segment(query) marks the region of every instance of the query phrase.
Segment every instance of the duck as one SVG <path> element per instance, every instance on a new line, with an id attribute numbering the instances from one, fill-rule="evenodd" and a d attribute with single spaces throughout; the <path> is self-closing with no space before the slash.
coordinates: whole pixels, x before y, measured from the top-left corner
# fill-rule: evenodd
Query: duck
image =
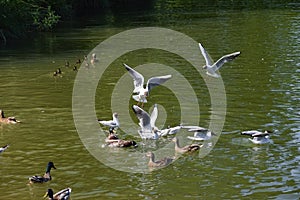
<path id="1" fill-rule="evenodd" d="M 207 71 L 206 74 L 213 77 L 218 78 L 221 76 L 215 72 L 220 69 L 224 64 L 235 59 L 235 58 L 241 54 L 241 52 L 236 52 L 226 55 L 223 56 L 218 60 L 214 63 L 204 48 L 201 43 L 199 43 L 199 47 L 204 58 L 206 62 L 207 63 L 203 66 L 203 70 L 204 69 Z"/>
<path id="2" fill-rule="evenodd" d="M 106 141 L 113 140 L 118 140 L 119 139 L 117 135 L 116 135 L 113 127 L 110 127 L 109 130 L 109 134 L 106 139 Z"/>
<path id="3" fill-rule="evenodd" d="M 182 153 L 193 152 L 197 151 L 201 148 L 202 144 L 201 146 L 197 144 L 193 144 L 187 145 L 183 147 L 180 147 L 179 143 L 179 139 L 176 137 L 175 136 L 172 140 L 175 144 L 175 152 Z"/>
<path id="4" fill-rule="evenodd" d="M 69 67 L 70 65 L 69 61 L 66 60 L 65 63 L 65 67 Z"/>
<path id="5" fill-rule="evenodd" d="M 4 151 L 10 146 L 7 144 L 2 147 L 0 147 L 0 153 L 4 152 Z"/>
<path id="6" fill-rule="evenodd" d="M 49 188 L 45 195 L 44 194 L 44 198 L 49 197 L 48 199 L 51 200 L 66 200 L 70 199 L 71 191 L 72 191 L 71 188 L 66 188 L 54 194 L 53 190 Z"/>
<path id="7" fill-rule="evenodd" d="M 15 117 L 5 117 L 4 112 L 3 110 L 0 110 L 0 123 L 7 124 L 13 124 L 20 123 L 20 122 L 18 119 L 17 121 Z"/>
<path id="8" fill-rule="evenodd" d="M 114 140 L 112 139 L 110 140 L 106 140 L 107 144 L 107 146 L 112 147 L 117 147 L 121 148 L 128 147 L 138 147 L 137 143 L 135 141 L 131 140 L 126 140 L 118 139 Z"/>
<path id="9" fill-rule="evenodd" d="M 267 130 L 263 132 L 255 130 L 250 130 L 252 131 L 245 131 L 241 132 L 241 135 L 247 135 L 251 137 L 252 138 L 249 138 L 250 141 L 255 144 L 266 144 L 271 143 L 270 136 L 271 131 L 269 131 Z"/>
<path id="10" fill-rule="evenodd" d="M 166 166 L 170 164 L 174 161 L 174 158 L 172 158 L 166 157 L 160 160 L 155 161 L 155 156 L 153 152 L 149 152 L 145 155 L 150 158 L 148 163 L 148 167 L 153 168 L 165 167 Z"/>
<path id="11" fill-rule="evenodd" d="M 36 176 L 29 177 L 29 181 L 31 181 L 28 183 L 42 183 L 50 181 L 52 178 L 50 174 L 50 172 L 52 168 L 55 169 L 57 168 L 55 167 L 53 162 L 49 161 L 47 165 L 45 174 L 43 176 L 39 176 L 35 175 Z"/>
<path id="12" fill-rule="evenodd" d="M 118 113 L 114 112 L 112 116 L 114 118 L 111 120 L 106 121 L 104 120 L 98 120 L 99 123 L 105 126 L 113 127 L 114 128 L 118 128 L 120 125 L 118 117 Z"/>
<path id="13" fill-rule="evenodd" d="M 133 95 L 132 98 L 139 103 L 137 103 L 138 106 L 140 102 L 141 103 L 143 104 L 140 106 L 144 107 L 144 103 L 147 103 L 147 99 L 146 99 L 149 95 L 152 88 L 154 87 L 162 84 L 168 80 L 173 76 L 171 75 L 159 76 L 150 78 L 147 82 L 145 89 L 144 86 L 144 76 L 124 63 L 125 68 L 133 79 L 134 84 L 134 88 L 133 93 L 136 93 L 136 95 Z"/>

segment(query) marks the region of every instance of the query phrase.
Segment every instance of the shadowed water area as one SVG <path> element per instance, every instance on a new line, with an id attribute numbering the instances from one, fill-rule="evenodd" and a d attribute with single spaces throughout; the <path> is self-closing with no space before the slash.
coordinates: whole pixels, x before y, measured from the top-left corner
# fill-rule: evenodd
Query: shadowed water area
<path id="1" fill-rule="evenodd" d="M 14 116 L 23 122 L 15 125 L 0 125 L 0 145 L 10 144 L 9 148 L 0 155 L 0 199 L 41 199 L 49 187 L 56 191 L 68 187 L 72 188 L 72 199 L 267 199 L 299 199 L 300 195 L 300 146 L 300 111 L 299 107 L 300 93 L 300 10 L 296 5 L 286 8 L 245 10 L 217 9 L 213 8 L 204 10 L 197 8 L 179 13 L 171 12 L 162 13 L 162 8 L 156 8 L 157 12 L 137 13 L 125 13 L 90 19 L 80 22 L 66 23 L 53 33 L 42 33 L 31 39 L 11 42 L 0 49 L 1 107 L 7 116 Z M 220 70 L 225 87 L 227 103 L 226 119 L 221 136 L 211 152 L 203 158 L 199 158 L 197 154 L 182 156 L 170 166 L 150 173 L 131 173 L 115 170 L 105 165 L 93 157 L 86 149 L 79 137 L 74 123 L 72 111 L 72 98 L 73 86 L 77 72 L 72 69 L 77 59 L 81 59 L 100 43 L 111 36 L 123 31 L 144 26 L 158 26 L 172 29 L 185 34 L 204 46 L 214 60 L 225 54 L 241 50 L 241 55 L 232 62 L 226 64 Z M 172 67 L 189 80 L 196 93 L 198 102 L 191 102 L 190 107 L 199 106 L 200 114 L 200 126 L 208 127 L 211 113 L 211 101 L 205 82 L 187 61 L 175 54 L 159 50 L 143 49 L 128 53 L 118 58 L 107 68 L 98 84 L 95 100 L 95 108 L 98 119 L 111 120 L 111 98 L 116 82 L 127 72 L 121 64 L 125 62 L 133 67 L 147 63 L 158 63 Z M 161 121 L 166 121 L 164 128 L 168 125 L 174 126 L 180 123 L 180 104 L 170 89 L 163 87 L 153 89 L 144 109 L 148 111 L 156 102 L 163 113 L 167 113 Z M 240 135 L 241 130 L 271 130 L 272 144 L 259 146 L 251 143 L 248 138 Z M 57 169 L 51 171 L 53 180 L 44 184 L 27 185 L 29 176 L 44 174 L 48 161 L 53 161 Z M 125 138 L 135 139 L 140 145 L 137 149 L 123 149 L 113 150 L 112 155 L 125 151 L 145 151 L 141 140 L 136 137 L 137 133 L 124 133 L 121 128 L 118 134 Z M 53 73 L 59 66 L 62 71 L 62 76 L 53 77 Z M 165 141 L 170 141 L 172 136 L 157 142 L 156 146 L 163 146 Z M 148 158 L 143 156 L 140 165 L 147 165 Z M 138 122 L 131 109 L 130 114 L 133 121 Z M 65 61 L 69 61 L 71 67 L 65 67 Z M 105 141 L 99 141 L 99 148 L 103 145 Z M 136 103 L 131 99 L 129 105 Z M 104 150 L 108 155 L 110 150 Z M 128 87 L 133 88 L 132 82 Z"/>

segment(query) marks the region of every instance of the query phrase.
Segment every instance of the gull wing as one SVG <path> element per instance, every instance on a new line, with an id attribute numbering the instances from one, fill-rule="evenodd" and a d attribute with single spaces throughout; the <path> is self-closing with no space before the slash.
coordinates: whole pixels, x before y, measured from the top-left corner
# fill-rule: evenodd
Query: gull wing
<path id="1" fill-rule="evenodd" d="M 148 80 L 147 85 L 148 93 L 150 93 L 151 89 L 154 87 L 162 84 L 168 80 L 173 76 L 171 75 L 167 75 L 163 76 L 153 77 Z"/>
<path id="2" fill-rule="evenodd" d="M 125 64 L 123 64 L 128 71 L 130 75 L 133 79 L 134 83 L 134 89 L 133 93 L 135 93 L 139 92 L 142 87 L 143 89 L 144 79 L 143 75 L 142 75 L 124 63 Z"/>
<path id="3" fill-rule="evenodd" d="M 158 111 L 157 104 L 155 104 L 152 112 L 150 118 L 150 124 L 152 128 L 153 128 L 157 127 L 155 125 L 156 120 L 158 116 Z"/>
<path id="4" fill-rule="evenodd" d="M 139 106 L 133 105 L 133 110 L 140 122 L 139 124 L 142 130 L 142 132 L 152 132 L 151 126 L 151 122 L 150 122 L 151 120 L 149 114 L 146 112 L 141 108 Z"/>
<path id="5" fill-rule="evenodd" d="M 256 134 L 262 134 L 262 132 L 254 130 L 249 130 L 251 131 L 245 131 L 241 132 L 241 135 L 245 135 L 252 136 Z"/>
<path id="6" fill-rule="evenodd" d="M 213 61 L 212 60 L 204 48 L 201 44 L 202 43 L 199 43 L 199 47 L 203 56 L 204 57 L 206 62 L 206 66 L 212 66 L 213 65 Z"/>
<path id="7" fill-rule="evenodd" d="M 217 70 L 224 65 L 224 64 L 233 60 L 238 56 L 240 55 L 240 52 L 235 52 L 227 55 L 225 55 L 218 60 L 214 65 L 214 69 L 215 71 Z"/>

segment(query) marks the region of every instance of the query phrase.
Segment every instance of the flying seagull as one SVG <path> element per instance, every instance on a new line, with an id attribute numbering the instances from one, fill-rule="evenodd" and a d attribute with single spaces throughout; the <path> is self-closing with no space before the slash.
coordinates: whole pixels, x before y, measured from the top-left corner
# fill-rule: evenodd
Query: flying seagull
<path id="1" fill-rule="evenodd" d="M 147 101 L 146 97 L 148 97 L 152 88 L 154 87 L 162 84 L 168 80 L 172 77 L 171 75 L 159 76 L 150 78 L 147 82 L 145 89 L 144 86 L 144 78 L 141 74 L 130 67 L 128 65 L 124 64 L 125 67 L 128 71 L 130 75 L 133 79 L 134 83 L 134 88 L 133 93 L 137 94 L 132 96 L 134 100 L 138 102 L 138 105 L 141 101 L 143 108 L 144 103 L 147 103 Z"/>
<path id="2" fill-rule="evenodd" d="M 205 59 L 206 63 L 206 65 L 202 67 L 204 68 L 202 69 L 206 69 L 207 71 L 206 73 L 211 76 L 217 78 L 221 76 L 215 72 L 218 70 L 226 63 L 233 60 L 238 56 L 239 56 L 241 52 L 236 52 L 226 55 L 225 55 L 218 60 L 214 63 L 204 48 L 201 44 L 200 42 L 199 45 L 202 54 Z"/>

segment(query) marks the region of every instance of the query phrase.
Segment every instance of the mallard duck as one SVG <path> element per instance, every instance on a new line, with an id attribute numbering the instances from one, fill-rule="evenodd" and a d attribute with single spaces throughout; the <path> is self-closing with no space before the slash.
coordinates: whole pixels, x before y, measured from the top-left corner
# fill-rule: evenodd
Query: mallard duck
<path id="1" fill-rule="evenodd" d="M 175 144 L 175 151 L 179 153 L 195 152 L 196 151 L 200 149 L 201 147 L 201 146 L 197 144 L 193 144 L 187 145 L 183 147 L 180 147 L 179 143 L 179 139 L 176 137 L 175 136 L 172 140 Z"/>
<path id="2" fill-rule="evenodd" d="M 107 146 L 112 147 L 117 147 L 121 148 L 126 147 L 136 147 L 138 146 L 136 142 L 131 140 L 126 140 L 118 139 L 114 140 L 112 139 L 110 140 L 106 140 L 107 144 Z"/>
<path id="3" fill-rule="evenodd" d="M 149 163 L 148 161 L 148 166 L 152 168 L 161 167 L 167 166 L 167 165 L 171 164 L 174 160 L 174 158 L 172 158 L 166 157 L 160 160 L 155 161 L 155 156 L 153 152 L 149 152 L 145 155 L 150 158 Z"/>
<path id="4" fill-rule="evenodd" d="M 37 175 L 30 177 L 29 178 L 30 183 L 41 183 L 49 181 L 52 179 L 50 173 L 50 172 L 52 168 L 56 169 L 56 167 L 55 167 L 53 162 L 49 162 L 47 166 L 45 174 L 42 176 L 35 176 Z"/>
<path id="5" fill-rule="evenodd" d="M 48 189 L 48 190 L 44 196 L 44 198 L 49 197 L 49 200 L 68 200 L 70 198 L 71 192 L 71 188 L 67 188 L 65 189 L 64 189 L 54 194 L 54 193 L 52 189 Z"/>
<path id="6" fill-rule="evenodd" d="M 266 144 L 271 142 L 272 141 L 268 138 L 271 137 L 268 135 L 272 132 L 265 130 L 267 131 L 262 132 L 254 130 L 250 130 L 252 131 L 244 131 L 240 134 L 242 135 L 246 135 L 250 136 L 249 140 L 255 144 Z"/>
<path id="7" fill-rule="evenodd" d="M 5 145 L 2 147 L 0 147 L 0 153 L 4 152 L 9 146 L 8 144 L 6 145 Z"/>
<path id="8" fill-rule="evenodd" d="M 211 59 L 210 57 L 204 48 L 201 44 L 202 43 L 199 43 L 199 47 L 204 58 L 205 58 L 206 64 L 206 65 L 202 66 L 204 67 L 202 68 L 207 70 L 207 75 L 209 75 L 213 77 L 218 78 L 221 76 L 215 72 L 220 69 L 224 64 L 235 59 L 236 57 L 240 55 L 241 52 L 236 52 L 226 55 L 225 55 L 218 60 L 214 63 Z"/>
<path id="9" fill-rule="evenodd" d="M 3 110 L 0 110 L 0 123 L 7 124 L 15 124 L 21 122 L 17 120 L 16 121 L 15 117 L 5 117 L 4 112 Z"/>
<path id="10" fill-rule="evenodd" d="M 113 127 L 110 127 L 109 130 L 109 134 L 106 139 L 105 141 L 108 142 L 106 141 L 113 140 L 118 140 L 119 139 L 117 135 L 116 135 Z"/>
<path id="11" fill-rule="evenodd" d="M 120 124 L 119 123 L 118 115 L 117 113 L 113 113 L 112 118 L 113 116 L 113 120 L 106 121 L 102 120 L 98 120 L 99 123 L 105 126 L 113 127 L 114 128 L 118 128 Z"/>

